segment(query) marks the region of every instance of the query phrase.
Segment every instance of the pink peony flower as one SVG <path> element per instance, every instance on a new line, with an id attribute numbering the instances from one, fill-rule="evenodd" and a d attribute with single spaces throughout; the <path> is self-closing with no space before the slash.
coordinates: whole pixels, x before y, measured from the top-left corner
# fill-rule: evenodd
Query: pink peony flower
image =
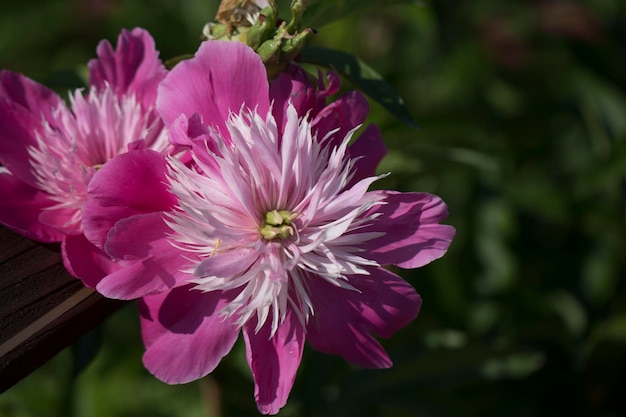
<path id="1" fill-rule="evenodd" d="M 324 93 L 305 101 L 301 94 L 313 92 L 293 76 L 269 86 L 262 61 L 248 46 L 235 42 L 206 41 L 195 57 L 176 66 L 159 87 L 157 106 L 169 130 L 171 142 L 188 148 L 194 162 L 190 166 L 151 150 L 139 150 L 119 156 L 103 167 L 89 184 L 90 199 L 85 208 L 85 226 L 111 256 L 124 267 L 101 280 L 96 289 L 108 297 L 126 299 L 141 298 L 141 324 L 145 347 L 144 364 L 156 377 L 168 383 L 186 383 L 208 375 L 231 349 L 241 331 L 255 383 L 255 398 L 260 412 L 274 415 L 287 401 L 302 355 L 305 339 L 318 351 L 340 355 L 349 361 L 366 367 L 383 368 L 391 366 L 391 360 L 373 334 L 387 338 L 417 317 L 422 299 L 408 283 L 381 266 L 393 264 L 405 268 L 418 268 L 444 255 L 454 235 L 453 227 L 439 224 L 448 214 L 444 202 L 432 194 L 367 190 L 379 177 L 372 175 L 385 150 L 377 129 L 369 128 L 351 145 L 351 138 L 367 112 L 367 102 L 355 92 L 322 109 L 318 100 Z"/>
<path id="2" fill-rule="evenodd" d="M 97 48 L 98 58 L 89 62 L 90 88 L 85 96 L 80 89 L 70 96 L 70 107 L 48 88 L 22 75 L 6 71 L 0 72 L 0 161 L 4 167 L 0 174 L 0 185 L 5 196 L 0 202 L 0 223 L 32 239 L 47 242 L 61 242 L 64 262 L 70 272 L 92 287 L 103 276 L 117 268 L 100 249 L 94 247 L 83 235 L 82 209 L 87 199 L 87 187 L 93 176 L 100 167 L 115 156 L 130 149 L 147 147 L 161 152 L 169 146 L 162 122 L 155 108 L 157 85 L 166 76 L 166 71 L 158 56 L 152 37 L 144 30 L 137 28 L 131 31 L 121 31 L 115 52 L 108 41 L 102 41 Z"/>

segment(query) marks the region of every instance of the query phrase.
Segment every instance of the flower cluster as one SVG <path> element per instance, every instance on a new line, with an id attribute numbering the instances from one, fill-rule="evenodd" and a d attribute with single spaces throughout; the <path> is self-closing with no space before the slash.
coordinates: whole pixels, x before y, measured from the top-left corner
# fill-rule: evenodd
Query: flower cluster
<path id="1" fill-rule="evenodd" d="M 167 383 L 187 383 L 211 373 L 242 333 L 247 360 L 254 377 L 256 403 L 263 414 L 275 414 L 286 403 L 307 341 L 316 350 L 341 356 L 354 364 L 375 368 L 391 367 L 391 360 L 374 336 L 389 337 L 416 317 L 422 301 L 411 285 L 384 267 L 418 268 L 444 255 L 454 235 L 453 227 L 440 224 L 448 210 L 440 198 L 431 194 L 370 190 L 385 149 L 379 130 L 373 125 L 360 131 L 368 112 L 367 100 L 358 92 L 347 93 L 330 103 L 326 102 L 339 88 L 337 75 L 327 74 L 326 82 L 312 83 L 303 69 L 293 64 L 270 82 L 261 57 L 244 43 L 213 40 L 204 42 L 194 56 L 166 72 L 148 32 L 139 29 L 121 32 L 115 52 L 106 40 L 98 46 L 98 58 L 89 63 L 90 88 L 70 95 L 70 108 L 49 89 L 23 76 L 5 71 L 0 76 L 0 181 L 5 197 L 0 203 L 0 222 L 34 240 L 61 243 L 64 263 L 70 273 L 109 298 L 139 300 L 146 369 Z"/>
<path id="2" fill-rule="evenodd" d="M 4 196 L 0 203 L 0 223 L 32 239 L 44 242 L 61 242 L 64 264 L 72 274 L 81 277 L 87 285 L 94 286 L 97 280 L 119 268 L 108 256 L 85 238 L 82 216 L 84 206 L 88 199 L 88 187 L 96 171 L 114 157 L 133 149 L 148 148 L 165 153 L 171 148 L 163 123 L 155 108 L 157 88 L 167 73 L 158 56 L 152 37 L 143 28 L 120 33 L 116 50 L 106 41 L 102 41 L 97 48 L 98 58 L 89 62 L 90 87 L 86 95 L 80 90 L 70 96 L 71 108 L 50 89 L 24 76 L 4 70 L 0 74 L 0 164 L 0 185 Z"/>

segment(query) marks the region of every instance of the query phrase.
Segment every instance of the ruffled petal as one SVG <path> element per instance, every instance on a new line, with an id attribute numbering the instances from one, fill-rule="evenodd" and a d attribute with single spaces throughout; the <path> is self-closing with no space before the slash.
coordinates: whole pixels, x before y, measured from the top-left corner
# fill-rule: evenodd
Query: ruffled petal
<path id="1" fill-rule="evenodd" d="M 356 141 L 349 146 L 349 157 L 356 160 L 354 167 L 354 174 L 347 187 L 351 187 L 364 178 L 370 177 L 376 175 L 376 170 L 380 162 L 386 154 L 387 150 L 382 138 L 379 128 L 375 125 L 369 125 L 364 132 L 360 135 Z"/>
<path id="2" fill-rule="evenodd" d="M 164 155 L 149 149 L 141 149 L 119 155 L 102 166 L 89 183 L 88 191 L 89 199 L 83 209 L 83 225 L 85 236 L 93 243 L 100 248 L 104 247 L 107 235 L 110 229 L 121 219 L 135 215 L 169 210 L 175 203 L 175 197 L 169 193 L 166 184 L 167 165 Z"/>
<path id="3" fill-rule="evenodd" d="M 145 30 L 138 27 L 130 31 L 123 29 L 118 37 L 116 50 L 107 40 L 101 41 L 97 48 L 98 58 L 91 60 L 88 64 L 90 75 L 90 85 L 94 86 L 99 89 L 103 89 L 108 83 L 118 96 L 131 93 L 136 94 L 145 107 L 153 105 L 156 99 L 157 86 L 167 73 L 166 69 L 158 57 L 159 53 L 156 49 L 153 37 Z"/>
<path id="4" fill-rule="evenodd" d="M 62 101 L 58 95 L 45 86 L 23 75 L 4 70 L 0 72 L 0 97 L 16 104 L 24 108 L 34 115 L 36 119 L 40 121 L 42 117 L 52 126 L 56 125 L 55 119 L 52 115 L 53 111 Z"/>
<path id="5" fill-rule="evenodd" d="M 314 277 L 307 282 L 310 289 L 310 296 L 314 309 L 314 315 L 309 320 L 307 328 L 307 338 L 314 349 L 326 353 L 340 355 L 348 361 L 369 368 L 386 368 L 393 365 L 384 349 L 371 333 L 387 338 L 416 318 L 421 306 L 421 298 L 409 284 L 396 275 L 382 268 L 369 268 L 370 275 L 349 276 L 349 282 L 357 291 L 337 287 L 322 279 Z"/>
<path id="6" fill-rule="evenodd" d="M 280 324 L 274 335 L 270 337 L 271 333 L 271 322 L 267 321 L 257 334 L 255 331 L 256 321 L 247 323 L 243 330 L 244 339 L 246 346 L 246 356 L 255 381 L 255 398 L 259 411 L 263 414 L 276 414 L 286 403 L 290 392 L 293 386 L 302 355 L 305 338 L 305 331 L 301 323 L 293 312 L 289 311 L 286 316 L 284 322 Z"/>
<path id="7" fill-rule="evenodd" d="M 63 238 L 64 234 L 57 230 L 47 225 L 40 222 L 39 217 L 43 210 L 55 203 L 49 199 L 48 194 L 44 193 L 37 189 L 26 184 L 16 177 L 7 172 L 0 172 L 0 190 L 2 190 L 3 196 L 0 200 L 0 223 L 17 232 L 31 239 L 43 242 L 60 242 Z"/>
<path id="8" fill-rule="evenodd" d="M 133 299 L 165 291 L 180 285 L 184 285 L 192 276 L 184 271 L 190 263 L 189 257 L 178 248 L 174 247 L 168 238 L 172 231 L 165 223 L 160 212 L 138 215 L 119 221 L 109 233 L 105 248 L 105 252 L 124 267 L 102 279 L 96 287 L 97 291 L 110 298 L 123 299 Z"/>
<path id="9" fill-rule="evenodd" d="M 94 288 L 106 276 L 120 269 L 119 265 L 113 261 L 100 249 L 95 246 L 90 242 L 82 235 L 72 235 L 66 236 L 61 245 L 63 261 L 64 265 L 70 274 L 82 280 L 85 285 Z"/>
<path id="10" fill-rule="evenodd" d="M 223 134 L 227 134 L 225 123 L 231 112 L 238 112 L 243 106 L 255 110 L 260 114 L 266 114 L 269 109 L 269 96 L 266 69 L 258 55 L 249 47 L 239 42 L 205 41 L 201 45 L 194 58 L 179 63 L 169 74 L 159 87 L 157 107 L 166 124 L 170 124 L 182 114 L 190 117 L 195 113 L 200 114 L 204 123 L 219 130 Z"/>
<path id="11" fill-rule="evenodd" d="M 143 298 L 140 302 L 141 324 L 143 338 L 146 349 L 143 359 L 144 365 L 157 378 L 169 384 L 178 384 L 190 382 L 203 377 L 212 372 L 222 359 L 232 348 L 238 336 L 239 327 L 234 324 L 232 319 L 225 318 L 218 312 L 227 305 L 231 294 L 217 291 L 205 293 L 187 286 L 177 288 L 169 292 Z"/>
<path id="12" fill-rule="evenodd" d="M 446 252 L 455 234 L 455 230 L 453 226 L 439 224 L 448 214 L 446 204 L 437 196 L 425 193 L 401 193 L 393 191 L 386 191 L 385 204 L 376 207 L 365 215 L 369 215 L 375 212 L 381 214 L 370 225 L 359 230 L 359 232 L 379 232 L 385 235 L 365 242 L 360 246 L 367 251 L 366 257 L 376 261 L 382 265 L 394 264 L 403 268 L 417 268 L 425 265 L 443 256 Z"/>

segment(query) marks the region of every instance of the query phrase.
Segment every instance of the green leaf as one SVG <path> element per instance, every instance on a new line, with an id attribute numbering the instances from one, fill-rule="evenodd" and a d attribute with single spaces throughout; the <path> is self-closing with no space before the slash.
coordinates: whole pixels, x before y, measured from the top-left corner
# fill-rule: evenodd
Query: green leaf
<path id="1" fill-rule="evenodd" d="M 390 113 L 409 126 L 416 128 L 418 126 L 411 116 L 402 99 L 389 84 L 385 82 L 377 72 L 355 56 L 346 52 L 331 49 L 316 47 L 307 47 L 302 51 L 301 60 L 304 62 L 333 69 L 350 80 L 353 84 L 371 98 L 380 104 Z"/>

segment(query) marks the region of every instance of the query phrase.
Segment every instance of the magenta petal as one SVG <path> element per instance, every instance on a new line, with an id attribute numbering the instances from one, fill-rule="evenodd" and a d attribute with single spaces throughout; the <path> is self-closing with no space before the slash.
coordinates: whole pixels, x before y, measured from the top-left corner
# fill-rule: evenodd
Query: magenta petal
<path id="1" fill-rule="evenodd" d="M 181 249 L 177 249 L 169 243 L 168 237 L 173 231 L 166 223 L 161 212 L 155 212 L 153 213 L 141 214 L 120 220 L 110 231 L 105 247 L 107 253 L 114 258 L 128 260 L 136 260 L 158 255 L 159 249 L 172 249 L 178 253 Z"/>
<path id="2" fill-rule="evenodd" d="M 0 163 L 21 180 L 32 186 L 36 186 L 37 182 L 32 172 L 28 147 L 37 147 L 36 135 L 42 128 L 42 115 L 35 115 L 28 110 L 21 106 L 4 98 L 0 98 Z"/>
<path id="3" fill-rule="evenodd" d="M 98 247 L 104 247 L 107 235 L 110 229 L 121 219 L 138 214 L 166 211 L 175 204 L 175 197 L 169 193 L 166 184 L 167 164 L 164 156 L 157 152 L 149 149 L 141 149 L 119 155 L 108 162 L 96 173 L 90 182 L 88 187 L 89 199 L 83 209 L 83 225 L 85 236 Z"/>
<path id="4" fill-rule="evenodd" d="M 275 415 L 286 403 L 290 392 L 293 386 L 302 355 L 305 338 L 305 330 L 295 314 L 290 310 L 287 314 L 284 322 L 280 324 L 275 334 L 271 337 L 271 322 L 267 321 L 257 334 L 255 331 L 256 321 L 247 323 L 244 328 L 243 334 L 246 345 L 246 356 L 254 377 L 255 385 L 255 397 L 258 408 L 261 413 Z"/>
<path id="5" fill-rule="evenodd" d="M 210 168 L 209 170 L 205 169 L 205 173 L 209 174 L 219 170 L 218 166 L 207 150 L 214 154 L 217 151 L 215 141 L 210 135 L 209 129 L 203 124 L 199 114 L 195 113 L 189 119 L 186 115 L 182 114 L 169 126 L 169 140 L 172 145 L 185 149 L 191 149 L 195 157 Z M 185 158 L 180 158 L 183 162 Z"/>
<path id="6" fill-rule="evenodd" d="M 188 256 L 179 249 L 173 246 L 168 236 L 173 232 L 165 223 L 160 212 L 138 215 L 119 221 L 110 232 L 105 247 L 105 252 L 120 263 L 124 268 L 103 278 L 96 287 L 98 291 L 109 298 L 124 299 L 132 299 L 165 291 L 177 286 L 184 285 L 192 276 L 182 270 L 187 268 L 189 263 Z"/>
<path id="7" fill-rule="evenodd" d="M 166 291 L 173 286 L 174 280 L 172 279 L 165 281 L 159 277 L 155 277 L 151 270 L 147 275 L 145 272 L 149 267 L 140 262 L 129 263 L 125 265 L 123 261 L 118 261 L 121 267 L 120 269 L 101 278 L 96 284 L 95 289 L 107 298 L 122 300 L 131 300 L 143 297 L 147 295 L 155 294 Z"/>
<path id="8" fill-rule="evenodd" d="M 42 211 L 39 217 L 39 221 L 43 224 L 51 227 L 67 235 L 69 234 L 74 235 L 81 234 L 80 226 L 73 221 L 80 212 L 80 208 L 67 208 L 61 207 Z"/>
<path id="9" fill-rule="evenodd" d="M 0 200 L 0 223 L 17 232 L 31 239 L 43 242 L 60 242 L 64 235 L 59 231 L 40 222 L 39 217 L 42 211 L 53 204 L 48 195 L 26 184 L 19 179 L 7 172 L 0 172 L 0 190 L 2 190 L 3 196 Z"/>
<path id="10" fill-rule="evenodd" d="M 238 336 L 239 328 L 229 319 L 219 314 L 229 301 L 228 293 L 220 292 L 204 292 L 192 290 L 190 286 L 177 288 L 167 293 L 146 297 L 141 300 L 140 305 L 142 334 L 146 348 L 143 360 L 145 366 L 151 373 L 164 382 L 171 384 L 187 383 L 203 377 L 213 371 L 220 361 L 232 348 Z"/>
<path id="11" fill-rule="evenodd" d="M 282 72 L 276 79 L 272 80 L 269 90 L 270 99 L 273 104 L 272 108 L 272 112 L 278 126 L 282 129 L 286 121 L 284 117 L 290 102 L 293 104 L 299 115 L 303 116 L 307 111 L 305 103 L 308 101 L 310 87 L 307 82 L 302 82 L 294 76 L 298 74 L 293 74 Z M 301 113 L 304 109 L 304 114 Z"/>
<path id="12" fill-rule="evenodd" d="M 151 105 L 155 102 L 158 83 L 164 78 L 167 72 L 158 55 L 153 38 L 145 29 L 136 28 L 131 31 L 122 30 L 118 38 L 115 51 L 107 40 L 101 41 L 97 48 L 98 59 L 91 60 L 88 64 L 90 72 L 90 84 L 101 90 L 107 83 L 119 95 L 135 93 L 146 107 Z"/>
<path id="13" fill-rule="evenodd" d="M 328 144 L 333 147 L 340 141 L 354 128 L 364 123 L 369 111 L 369 105 L 366 98 L 359 91 L 352 91 L 341 97 L 327 106 L 314 118 L 312 130 L 317 133 L 318 138 L 322 138 L 331 131 L 336 130 L 338 131 L 332 135 L 335 139 Z"/>
<path id="14" fill-rule="evenodd" d="M 200 114 L 205 124 L 217 128 L 225 135 L 225 122 L 231 112 L 239 112 L 242 106 L 256 110 L 258 114 L 266 114 L 269 108 L 268 85 L 266 70 L 259 56 L 249 47 L 239 42 L 207 41 L 202 43 L 194 58 L 182 62 L 172 69 L 158 89 L 157 107 L 167 126 L 177 119 L 181 113 L 189 117 L 196 113 Z"/>
<path id="15" fill-rule="evenodd" d="M 62 243 L 62 252 L 64 265 L 70 274 L 82 280 L 85 285 L 94 288 L 107 275 L 119 270 L 120 267 L 113 261 L 100 249 L 95 246 L 82 235 L 77 235 L 73 236 L 66 236 Z"/>
<path id="16" fill-rule="evenodd" d="M 424 193 L 401 193 L 393 191 L 386 191 L 387 196 L 384 200 L 386 204 L 375 207 L 370 211 L 381 214 L 369 225 L 358 232 L 383 232 L 383 236 L 365 242 L 361 245 L 367 252 L 367 257 L 376 261 L 382 265 L 394 264 L 403 268 L 415 268 L 423 266 L 439 258 L 445 254 L 455 234 L 455 230 L 453 226 L 438 224 L 448 216 L 447 207 L 443 201 L 435 195 Z"/>
<path id="17" fill-rule="evenodd" d="M 55 119 L 52 115 L 52 111 L 61 103 L 60 97 L 50 89 L 39 83 L 23 75 L 4 70 L 0 72 L 0 98 L 3 98 L 20 106 L 27 110 L 34 115 L 37 120 L 41 120 L 42 115 L 49 124 L 55 125 Z"/>
<path id="18" fill-rule="evenodd" d="M 356 159 L 354 166 L 354 174 L 347 188 L 351 187 L 362 179 L 375 175 L 378 165 L 387 152 L 379 128 L 375 125 L 369 125 L 365 131 L 361 134 L 355 142 L 350 145 L 349 150 L 350 158 Z"/>
<path id="19" fill-rule="evenodd" d="M 338 75 L 331 71 L 327 71 L 326 78 L 327 85 L 325 85 L 321 72 L 318 73 L 318 85 L 316 86 L 311 83 L 310 75 L 298 65 L 290 65 L 287 69 L 271 82 L 269 90 L 270 100 L 272 103 L 272 113 L 280 130 L 282 130 L 286 122 L 285 118 L 288 106 L 293 106 L 300 117 L 315 118 L 326 105 L 326 98 L 336 93 L 339 89 L 340 85 Z"/>
<path id="20" fill-rule="evenodd" d="M 339 355 L 351 362 L 365 367 L 376 368 L 387 368 L 393 364 L 379 342 L 370 333 L 384 337 L 389 337 L 416 318 L 421 305 L 421 298 L 409 284 L 396 275 L 382 268 L 371 268 L 369 276 L 350 276 L 349 281 L 358 291 L 340 288 L 316 277 L 308 281 L 311 298 L 314 308 L 314 316 L 310 318 L 307 328 L 307 338 L 314 349 L 327 353 Z"/>

